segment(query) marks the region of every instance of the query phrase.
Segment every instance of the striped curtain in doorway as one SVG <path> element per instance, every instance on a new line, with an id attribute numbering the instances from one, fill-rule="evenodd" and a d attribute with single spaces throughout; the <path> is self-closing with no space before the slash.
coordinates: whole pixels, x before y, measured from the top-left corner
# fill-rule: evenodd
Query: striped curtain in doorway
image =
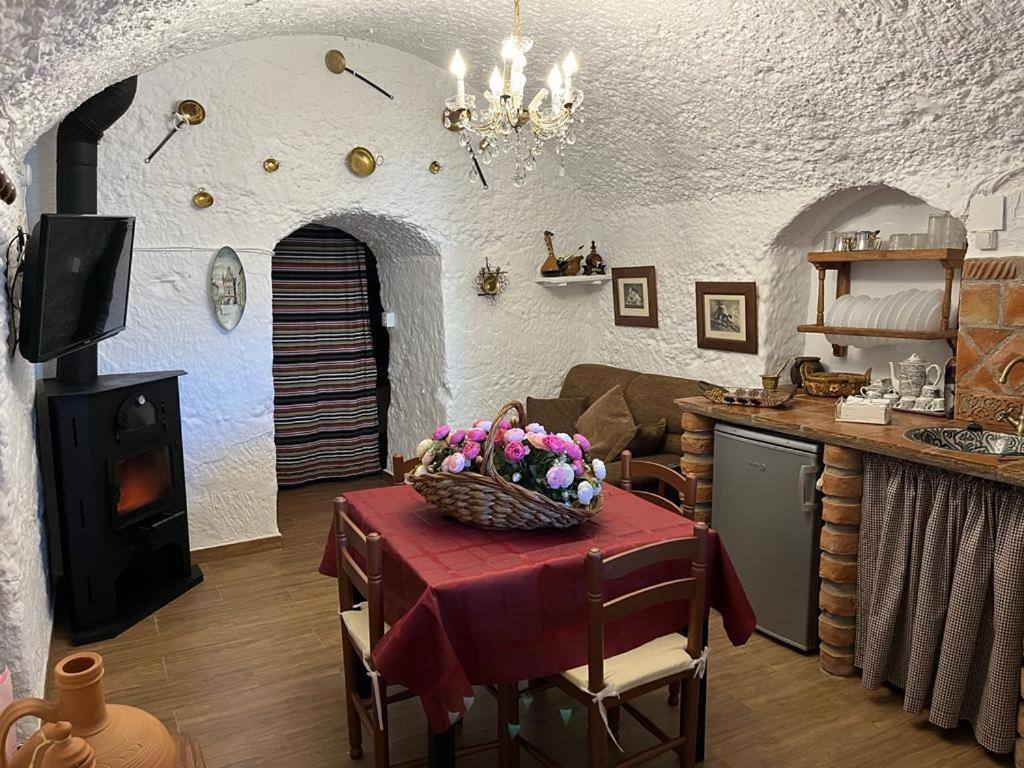
<path id="1" fill-rule="evenodd" d="M 367 250 L 364 244 L 335 228 L 312 224 L 294 232 L 276 245 L 272 269 L 273 291 L 273 371 L 275 390 L 275 433 L 278 485 L 285 487 L 326 479 L 362 476 L 380 470 L 376 389 L 377 374 L 372 341 L 367 291 Z"/>

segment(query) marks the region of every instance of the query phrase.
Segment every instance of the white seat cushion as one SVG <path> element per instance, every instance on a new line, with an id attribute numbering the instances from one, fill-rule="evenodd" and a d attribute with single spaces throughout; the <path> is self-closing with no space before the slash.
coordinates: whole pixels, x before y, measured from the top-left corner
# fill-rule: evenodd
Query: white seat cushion
<path id="1" fill-rule="evenodd" d="M 694 665 L 694 661 L 686 650 L 687 638 L 679 634 L 670 634 L 655 639 L 627 652 L 605 659 L 604 664 L 604 680 L 606 686 L 612 685 L 620 694 L 649 682 L 687 670 Z M 588 691 L 589 670 L 587 664 L 561 673 L 563 677 L 583 691 Z"/>
<path id="2" fill-rule="evenodd" d="M 357 650 L 366 658 L 370 658 L 370 642 L 369 611 L 366 607 L 342 612 L 341 616 L 350 637 Z M 384 628 L 385 633 L 391 628 L 386 622 Z"/>

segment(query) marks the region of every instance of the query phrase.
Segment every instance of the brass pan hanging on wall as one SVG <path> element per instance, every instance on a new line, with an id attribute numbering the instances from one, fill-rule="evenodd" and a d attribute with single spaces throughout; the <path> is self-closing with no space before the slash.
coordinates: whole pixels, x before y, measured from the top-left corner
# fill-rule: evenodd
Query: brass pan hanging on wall
<path id="1" fill-rule="evenodd" d="M 350 151 L 347 162 L 349 167 L 352 172 L 359 176 L 365 177 L 374 173 L 378 166 L 383 163 L 383 158 L 379 156 L 374 156 L 370 150 L 361 146 L 357 146 Z"/>

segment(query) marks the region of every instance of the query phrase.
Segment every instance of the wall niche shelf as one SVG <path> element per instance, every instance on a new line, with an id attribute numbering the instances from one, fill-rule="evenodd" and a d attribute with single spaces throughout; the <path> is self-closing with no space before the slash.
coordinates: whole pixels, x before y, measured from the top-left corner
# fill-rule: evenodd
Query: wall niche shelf
<path id="1" fill-rule="evenodd" d="M 909 250 L 810 252 L 806 258 L 818 271 L 818 286 L 815 323 L 798 325 L 797 332 L 917 340 L 945 340 L 954 350 L 958 330 L 949 326 L 954 271 L 963 266 L 966 249 L 915 249 Z M 854 328 L 825 325 L 825 279 L 828 269 L 837 271 L 836 298 L 850 293 L 850 264 L 858 262 L 935 261 L 943 268 L 945 277 L 939 329 L 922 331 L 911 330 Z M 832 345 L 833 355 L 839 357 L 847 356 L 847 347 L 843 345 Z"/>
<path id="2" fill-rule="evenodd" d="M 541 277 L 535 277 L 535 282 L 539 284 L 554 288 L 563 287 L 570 285 L 601 285 L 611 281 L 611 275 L 577 275 L 575 276 Z"/>

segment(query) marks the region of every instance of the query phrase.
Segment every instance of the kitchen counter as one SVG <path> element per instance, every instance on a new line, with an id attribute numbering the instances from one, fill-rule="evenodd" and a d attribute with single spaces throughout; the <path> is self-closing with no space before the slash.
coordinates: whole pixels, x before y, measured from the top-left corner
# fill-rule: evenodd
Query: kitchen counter
<path id="1" fill-rule="evenodd" d="M 679 399 L 675 401 L 683 411 L 719 421 L 756 428 L 858 450 L 907 460 L 1018 486 L 1024 486 L 1024 457 L 1003 457 L 942 450 L 911 441 L 905 437 L 905 432 L 913 427 L 934 426 L 960 427 L 968 425 L 966 421 L 895 412 L 889 425 L 881 425 L 841 422 L 835 421 L 835 400 L 798 394 L 785 406 L 777 409 L 716 404 L 701 396 Z"/>

